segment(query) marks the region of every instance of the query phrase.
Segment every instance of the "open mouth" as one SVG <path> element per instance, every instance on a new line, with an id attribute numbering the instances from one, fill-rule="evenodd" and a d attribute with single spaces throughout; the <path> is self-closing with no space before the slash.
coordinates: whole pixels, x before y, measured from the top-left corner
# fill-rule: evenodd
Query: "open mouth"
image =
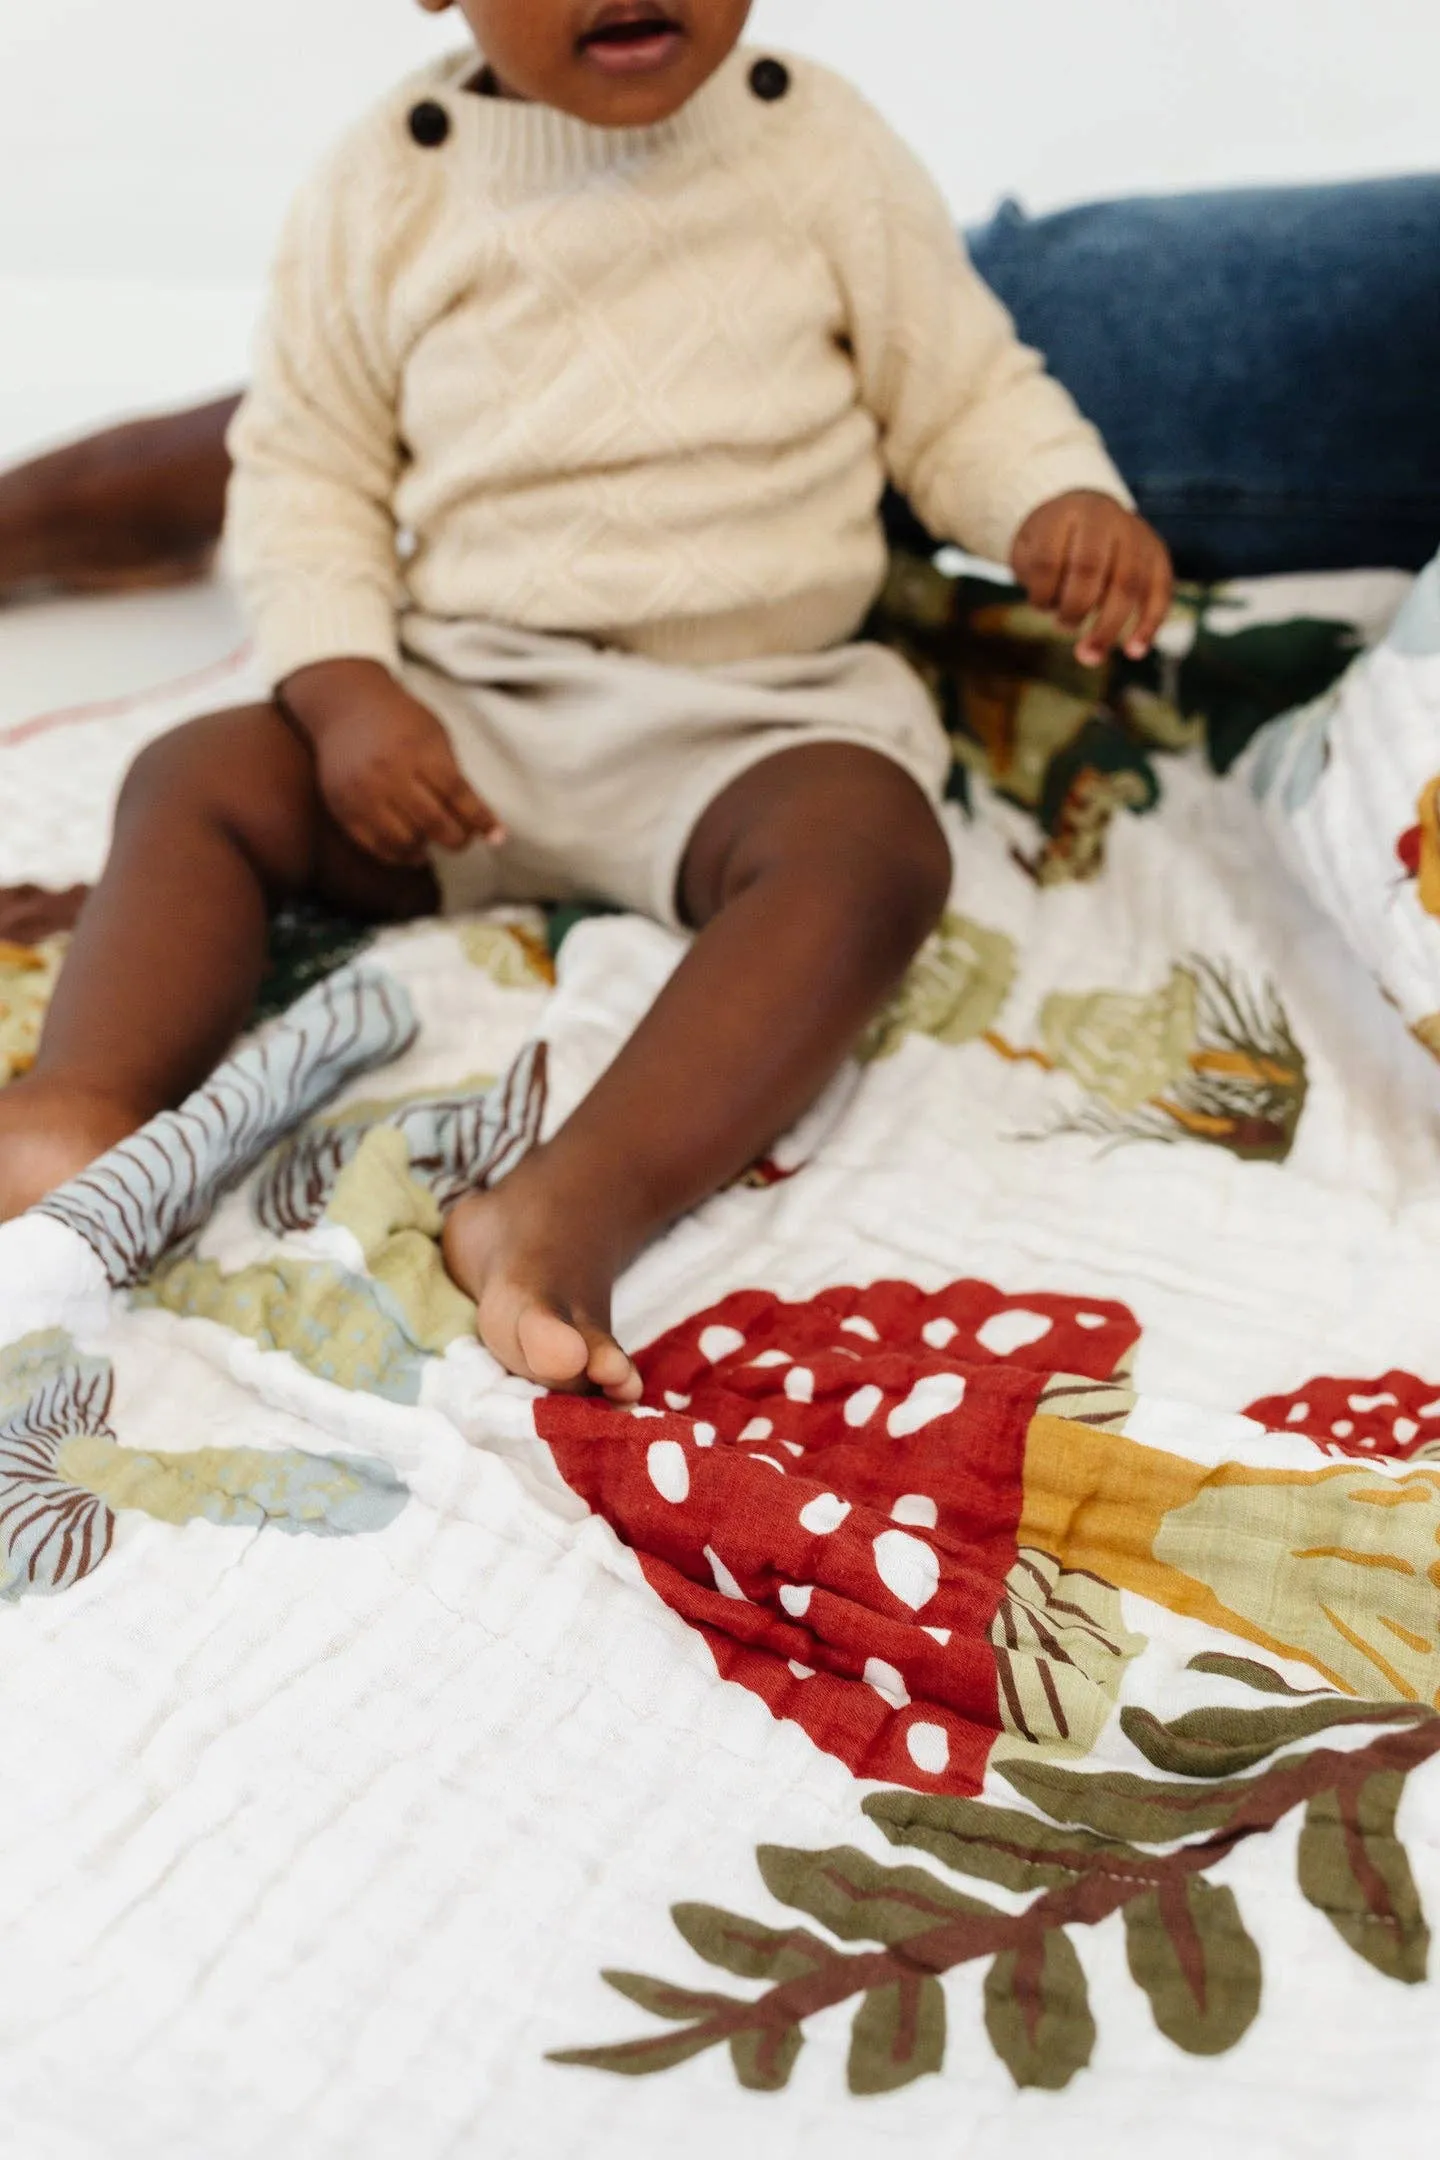
<path id="1" fill-rule="evenodd" d="M 577 40 L 577 51 L 591 64 L 609 74 L 642 74 L 664 67 L 676 56 L 687 35 L 682 22 L 651 0 L 615 0 L 600 9 L 592 23 Z"/>

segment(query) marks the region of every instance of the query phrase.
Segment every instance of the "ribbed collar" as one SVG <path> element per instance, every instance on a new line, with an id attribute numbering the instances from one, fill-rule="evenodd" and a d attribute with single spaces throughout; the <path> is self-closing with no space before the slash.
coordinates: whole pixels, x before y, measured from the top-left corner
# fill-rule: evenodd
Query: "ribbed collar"
<path id="1" fill-rule="evenodd" d="M 440 62 L 432 79 L 456 128 L 456 140 L 494 198 L 514 201 L 567 188 L 601 174 L 634 170 L 691 151 L 711 154 L 734 147 L 758 121 L 764 109 L 750 88 L 749 77 L 758 53 L 741 46 L 680 111 L 664 122 L 648 128 L 618 129 L 596 127 L 551 107 L 482 95 L 468 88 L 483 64 L 473 48 Z"/>

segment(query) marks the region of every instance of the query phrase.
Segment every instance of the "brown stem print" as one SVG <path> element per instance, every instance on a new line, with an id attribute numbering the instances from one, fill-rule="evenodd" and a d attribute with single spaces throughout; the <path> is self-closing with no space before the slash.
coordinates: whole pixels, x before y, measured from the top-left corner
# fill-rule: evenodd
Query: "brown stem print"
<path id="1" fill-rule="evenodd" d="M 700 1906 L 676 1907 L 677 1925 L 703 1957 L 739 1975 L 772 1983 L 757 2000 L 668 1990 L 672 2008 L 660 2008 L 661 1982 L 643 1981 L 645 2005 L 687 2029 L 609 2046 L 560 2052 L 552 2060 L 639 2076 L 728 2043 L 742 2083 L 773 2091 L 789 2076 L 809 2018 L 860 1997 L 850 2061 L 852 2091 L 886 2092 L 943 2066 L 945 2008 L 939 1977 L 978 1960 L 987 1960 L 986 2030 L 1018 2083 L 1060 2089 L 1089 2061 L 1095 2037 L 1083 1969 L 1066 1932 L 1124 1914 L 1131 1970 L 1165 2035 L 1194 2054 L 1221 2054 L 1244 2035 L 1261 2005 L 1261 1961 L 1230 1890 L 1205 1878 L 1238 1847 L 1305 1807 L 1299 1886 L 1350 1946 L 1388 1976 L 1411 1983 L 1425 1977 L 1429 1936 L 1394 1819 L 1407 1776 L 1440 1751 L 1440 1718 L 1430 1712 L 1333 1700 L 1329 1724 L 1383 1723 L 1387 1728 L 1359 1749 L 1276 1753 L 1314 1735 L 1319 1705 L 1283 1703 L 1226 1713 L 1231 1755 L 1276 1757 L 1254 1777 L 1190 1771 L 1183 1783 L 1120 1773 L 1080 1774 L 1042 1762 L 1010 1761 L 1001 1772 L 1038 1814 L 907 1790 L 871 1796 L 864 1810 L 892 1844 L 920 1849 L 952 1870 L 1039 1894 L 1022 1912 L 1003 1911 L 922 1868 L 883 1866 L 853 1847 L 812 1854 L 762 1846 L 757 1863 L 771 1894 L 819 1922 L 852 1951 L 803 1929 L 775 1930 Z M 1150 1720 L 1153 1761 L 1170 1729 Z M 632 1976 L 606 1975 L 634 1999 L 642 1999 Z"/>

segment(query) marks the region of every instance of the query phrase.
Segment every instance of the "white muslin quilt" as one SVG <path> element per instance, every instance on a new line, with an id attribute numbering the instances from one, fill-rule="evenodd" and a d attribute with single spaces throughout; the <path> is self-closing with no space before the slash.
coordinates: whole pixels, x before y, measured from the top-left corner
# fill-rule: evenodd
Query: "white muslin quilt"
<path id="1" fill-rule="evenodd" d="M 0 1236 L 0 2118 L 23 2160 L 624 2160 L 913 2156 L 1315 2160 L 1433 2144 L 1440 2091 L 1433 1923 L 1440 1909 L 1440 1070 L 1365 962 L 1276 851 L 1249 762 L 1220 779 L 1140 699 L 1109 714 L 1141 752 L 1082 758 L 1036 858 L 1034 804 L 1012 775 L 1054 715 L 1037 692 L 949 810 L 957 871 L 949 914 L 899 996 L 814 1113 L 751 1172 L 648 1251 L 620 1285 L 616 1321 L 647 1379 L 635 1414 L 537 1392 L 500 1373 L 438 1260 L 443 1205 L 553 1128 L 607 1063 L 683 951 L 670 933 L 630 916 L 558 926 L 532 910 L 417 925 L 347 947 L 197 1095 Z M 243 662 L 115 711 L 37 717 L 0 741 L 0 880 L 93 876 L 117 774 L 148 733 L 247 688 Z M 49 949 L 0 952 L 0 1051 L 54 973 Z"/>

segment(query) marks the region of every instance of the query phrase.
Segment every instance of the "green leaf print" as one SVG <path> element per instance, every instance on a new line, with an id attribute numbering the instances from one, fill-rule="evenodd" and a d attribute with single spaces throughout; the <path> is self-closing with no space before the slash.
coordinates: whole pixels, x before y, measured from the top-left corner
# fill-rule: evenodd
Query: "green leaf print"
<path id="1" fill-rule="evenodd" d="M 609 1968 L 600 1976 L 613 1990 L 654 2015 L 673 2022 L 682 2022 L 732 2005 L 735 1999 L 722 1994 L 692 1990 L 641 1974 Z"/>
<path id="2" fill-rule="evenodd" d="M 858 2097 L 892 2093 L 943 2068 L 946 2043 L 946 2002 L 943 1988 L 936 1978 L 916 1973 L 867 1992 L 854 2019 L 848 2066 L 849 2090 Z"/>
<path id="3" fill-rule="evenodd" d="M 672 1919 L 683 1938 L 705 1961 L 747 1980 L 786 1981 L 808 1971 L 832 1954 L 827 1946 L 803 1929 L 776 1930 L 705 1904 L 681 1903 L 672 1908 Z"/>
<path id="4" fill-rule="evenodd" d="M 1192 1876 L 1165 1883 L 1160 1889 L 1127 1905 L 1124 1912 L 1128 1961 L 1132 1976 L 1148 1997 L 1158 2029 L 1179 2048 L 1194 2055 L 1218 2055 L 1231 2049 L 1252 2025 L 1261 2005 L 1262 1973 L 1260 1953 L 1244 1925 L 1232 1890 Z"/>
<path id="5" fill-rule="evenodd" d="M 798 2026 L 792 2025 L 768 2030 L 740 2032 L 731 2037 L 730 2050 L 738 2081 L 746 2089 L 759 2092 L 777 2092 L 786 2086 L 803 2045 L 804 2034 Z"/>
<path id="6" fill-rule="evenodd" d="M 1063 1830 L 1030 1815 L 971 1800 L 899 1791 L 870 1796 L 863 1810 L 893 1844 L 919 1848 L 958 1873 L 980 1877 L 1019 1893 L 1069 1884 L 1095 1868 L 1113 1869 L 1122 1864 L 1143 1865 L 1145 1856 L 1131 1844 L 1077 1830 Z"/>
<path id="7" fill-rule="evenodd" d="M 1096 2039 L 1096 2026 L 1090 2009 L 1088 1986 L 1078 1955 L 1063 1928 L 1048 1931 L 1040 1943 L 1000 1955 L 987 1974 L 984 1991 L 986 2028 L 995 2049 L 1018 2087 L 1060 2091 L 1090 2062 Z"/>
<path id="8" fill-rule="evenodd" d="M 844 1941 L 875 1941 L 892 1946 L 922 1935 L 960 1914 L 983 1914 L 991 1909 L 982 1901 L 951 1890 L 923 1869 L 884 1867 L 852 1847 L 812 1853 L 765 1845 L 756 1856 L 765 1885 L 777 1899 L 811 1915 Z"/>
<path id="9" fill-rule="evenodd" d="M 607 2072 L 616 2075 L 634 2077 L 655 2074 L 676 2068 L 720 2043 L 724 2034 L 711 2035 L 688 2031 L 669 2037 L 584 2049 L 550 2051 L 547 2059 L 556 2064 Z"/>
<path id="10" fill-rule="evenodd" d="M 1333 1695 L 1303 1706 L 1251 1710 L 1213 1705 L 1164 1724 L 1144 1709 L 1129 1707 L 1121 1713 L 1122 1730 L 1133 1745 L 1162 1772 L 1191 1778 L 1224 1779 L 1242 1775 L 1282 1749 L 1340 1726 L 1396 1722 L 1408 1715 L 1405 1705 L 1356 1704 Z"/>
<path id="11" fill-rule="evenodd" d="M 1212 1785 L 1163 1783 L 1125 1772 L 1079 1774 L 1042 1762 L 1032 1763 L 1017 1759 L 1000 1763 L 1000 1772 L 1023 1797 L 1059 1823 L 1082 1825 L 1105 1839 L 1142 1845 L 1167 1843 L 1227 1827 L 1238 1807 L 1253 1797 L 1260 1781 L 1242 1780 Z"/>
<path id="12" fill-rule="evenodd" d="M 1342 675 L 1361 645 L 1354 625 L 1330 619 L 1300 617 L 1281 623 L 1257 624 L 1229 633 L 1214 631 L 1203 618 L 1190 651 L 1180 665 L 1179 697 L 1185 711 L 1204 713 L 1211 762 L 1218 773 L 1226 773 L 1260 728 L 1279 714 L 1317 698 Z"/>
<path id="13" fill-rule="evenodd" d="M 888 2094 L 944 2067 L 948 2016 L 941 1976 L 983 1963 L 985 2020 L 992 2043 L 1020 2087 L 1060 2092 L 1091 2062 L 1096 2036 L 1086 1977 L 1069 1931 L 1123 1918 L 1130 1968 L 1163 2035 L 1195 2057 L 1229 2051 L 1251 2027 L 1262 2003 L 1261 1959 L 1230 1888 L 1209 1877 L 1243 1842 L 1269 1834 L 1302 1806 L 1301 1887 L 1349 1944 L 1381 1971 L 1411 1983 L 1425 1976 L 1429 1936 L 1394 1820 L 1406 1777 L 1440 1753 L 1440 1717 L 1428 1712 L 1398 1721 L 1393 1705 L 1356 1705 L 1390 1727 L 1345 1750 L 1321 1746 L 1280 1756 L 1252 1778 L 1169 1783 L 1121 1773 L 1077 1774 L 1046 1760 L 997 1765 L 1045 1821 L 985 1803 L 896 1791 L 869 1796 L 865 1814 L 893 1843 L 917 1845 L 945 1864 L 1033 1896 L 1019 1911 L 968 1898 L 919 1868 L 887 1868 L 848 1846 L 815 1852 L 762 1846 L 756 1858 L 771 1894 L 815 1918 L 850 1949 L 698 1904 L 675 1907 L 677 1925 L 703 1957 L 766 1984 L 759 1996 L 740 2000 L 625 1974 L 606 1977 L 667 2023 L 690 2019 L 687 2031 L 552 2056 L 554 2061 L 630 2076 L 666 2069 L 725 2043 L 744 2086 L 774 2092 L 788 2079 L 809 2019 L 854 2002 L 848 2084 L 857 2096 Z"/>
<path id="14" fill-rule="evenodd" d="M 1298 1871 L 1301 1890 L 1347 1944 L 1380 1973 L 1411 1986 L 1427 1978 L 1430 1935 L 1406 1852 L 1396 1835 L 1395 1824 L 1405 1780 L 1394 1772 L 1381 1772 L 1353 1789 L 1330 1789 L 1314 1796 L 1307 1808 L 1299 1846 Z"/>
<path id="15" fill-rule="evenodd" d="M 1307 1690 L 1295 1688 L 1269 1666 L 1251 1659 L 1219 1653 L 1205 1653 L 1190 1659 L 1186 1667 L 1188 1671 L 1232 1679 L 1261 1693 L 1298 1700 L 1313 1699 L 1333 1693 L 1330 1689 L 1320 1688 Z"/>

